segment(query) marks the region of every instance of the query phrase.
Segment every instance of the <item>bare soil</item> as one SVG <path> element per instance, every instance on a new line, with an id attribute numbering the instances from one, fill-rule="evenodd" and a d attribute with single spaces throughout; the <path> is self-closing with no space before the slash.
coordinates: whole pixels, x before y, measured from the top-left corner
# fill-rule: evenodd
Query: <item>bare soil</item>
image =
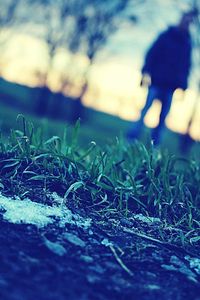
<path id="1" fill-rule="evenodd" d="M 110 214 L 101 219 L 96 213 L 91 213 L 92 225 L 88 230 L 70 224 L 63 228 L 59 228 L 56 224 L 40 229 L 32 225 L 16 224 L 8 223 L 0 216 L 1 229 L 0 234 L 0 299 L 7 300 L 64 300 L 68 299 L 72 300 L 115 299 L 165 300 L 200 299 L 200 274 L 189 265 L 188 257 L 198 257 L 199 248 L 184 249 L 178 245 L 171 245 L 157 239 L 160 224 L 149 225 L 133 219 L 119 218 L 114 217 Z M 61 245 L 65 253 L 57 253 L 48 248 L 43 239 L 47 239 L 53 243 Z M 65 239 L 65 233 L 71 233 L 76 242 Z M 166 237 L 172 233 L 166 232 Z M 80 210 L 81 214 L 88 215 Z"/>

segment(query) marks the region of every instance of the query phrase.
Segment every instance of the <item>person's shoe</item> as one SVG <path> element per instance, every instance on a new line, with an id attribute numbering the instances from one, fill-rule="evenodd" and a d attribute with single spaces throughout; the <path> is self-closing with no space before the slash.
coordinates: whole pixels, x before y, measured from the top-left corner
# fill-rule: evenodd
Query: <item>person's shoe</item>
<path id="1" fill-rule="evenodd" d="M 126 140 L 129 142 L 133 142 L 138 139 L 138 135 L 139 136 L 137 132 L 135 130 L 131 130 L 127 132 L 126 136 Z"/>
<path id="2" fill-rule="evenodd" d="M 156 146 L 160 145 L 160 132 L 158 132 L 155 128 L 152 132 L 151 136 L 152 140 L 154 146 Z"/>
<path id="3" fill-rule="evenodd" d="M 131 129 L 127 132 L 126 137 L 126 138 L 129 142 L 133 142 L 134 140 L 138 140 L 142 129 L 143 124 L 141 120 L 134 122 Z"/>

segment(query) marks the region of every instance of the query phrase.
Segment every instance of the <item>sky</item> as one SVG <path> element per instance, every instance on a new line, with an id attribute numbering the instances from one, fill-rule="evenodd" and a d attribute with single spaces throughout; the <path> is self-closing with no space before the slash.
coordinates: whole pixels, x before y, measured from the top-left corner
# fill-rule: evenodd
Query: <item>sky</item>
<path id="1" fill-rule="evenodd" d="M 134 12 L 140 16 L 137 25 L 123 24 L 115 34 L 111 37 L 106 45 L 97 56 L 94 64 L 89 72 L 90 84 L 90 88 L 84 100 L 85 105 L 116 115 L 127 120 L 138 120 L 141 108 L 144 104 L 147 91 L 139 85 L 141 77 L 141 69 L 146 51 L 158 34 L 168 26 L 176 23 L 180 16 L 180 10 L 177 10 L 177 4 L 180 4 L 181 10 L 187 9 L 187 1 L 161 0 L 148 0 L 146 5 L 138 7 Z M 26 33 L 13 32 L 10 36 L 7 50 L 1 53 L 1 75 L 8 80 L 32 86 L 38 85 L 38 72 L 45 72 L 48 65 L 48 50 L 47 46 L 42 39 L 36 38 Z M 187 127 L 188 121 L 192 112 L 195 101 L 199 97 L 196 91 L 194 81 L 191 75 L 190 82 L 188 91 L 184 94 L 179 91 L 175 93 L 173 104 L 169 115 L 166 121 L 168 127 L 175 131 L 184 133 Z M 60 87 L 60 74 L 63 74 L 69 70 L 71 79 L 76 81 L 77 86 L 81 85 L 81 76 L 88 61 L 84 56 L 80 55 L 73 56 L 64 49 L 60 50 L 54 61 L 54 70 L 49 79 L 49 84 L 52 90 L 57 91 Z M 145 119 L 147 126 L 152 127 L 157 125 L 160 107 L 160 103 L 157 100 Z M 196 139 L 200 140 L 200 105 L 197 106 L 195 120 L 191 130 L 191 135 Z M 78 90 L 74 88 L 71 92 L 75 96 Z M 6 35 L 9 32 L 4 31 L 0 36 Z M 73 64 L 73 72 L 71 67 Z"/>

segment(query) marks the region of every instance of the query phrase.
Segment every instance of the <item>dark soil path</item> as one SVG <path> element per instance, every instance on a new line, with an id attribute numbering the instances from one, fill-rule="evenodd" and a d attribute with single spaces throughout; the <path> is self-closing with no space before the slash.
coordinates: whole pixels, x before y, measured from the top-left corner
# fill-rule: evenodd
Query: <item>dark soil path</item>
<path id="1" fill-rule="evenodd" d="M 117 222 L 113 220 L 102 222 L 94 217 L 90 229 L 84 229 L 70 224 L 60 229 L 54 224 L 42 229 L 32 225 L 14 224 L 6 222 L 1 216 L 0 227 L 0 300 L 66 300 L 125 299 L 134 299 L 147 300 L 160 299 L 165 300 L 200 299 L 200 275 L 195 267 L 190 264 L 189 255 L 181 249 L 166 246 L 125 231 L 132 231 L 136 224 L 131 224 L 124 220 Z"/>

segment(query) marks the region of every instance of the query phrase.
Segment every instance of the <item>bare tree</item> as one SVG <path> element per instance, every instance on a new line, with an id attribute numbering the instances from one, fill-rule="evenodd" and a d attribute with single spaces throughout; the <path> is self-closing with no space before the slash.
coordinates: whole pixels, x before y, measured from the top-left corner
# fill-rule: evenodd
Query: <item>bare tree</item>
<path id="1" fill-rule="evenodd" d="M 97 54 L 105 45 L 111 35 L 117 31 L 123 18 L 123 11 L 128 7 L 129 0 L 115 0 L 110 3 L 106 1 L 94 1 L 88 0 L 86 5 L 81 9 L 81 13 L 77 15 L 75 31 L 75 37 L 79 34 L 81 38 L 79 42 L 81 42 L 79 46 L 80 50 L 84 51 L 89 60 L 88 69 L 92 65 Z M 73 39 L 69 49 L 73 49 Z M 82 93 L 83 95 L 86 87 L 84 86 Z"/>
<path id="2" fill-rule="evenodd" d="M 89 75 L 90 69 L 93 64 L 96 57 L 100 50 L 104 47 L 111 35 L 115 33 L 120 27 L 120 23 L 128 19 L 131 22 L 136 22 L 136 16 L 132 14 L 128 16 L 124 13 L 131 1 L 136 3 L 138 1 L 122 0 L 114 0 L 109 2 L 105 0 L 100 1 L 96 0 L 77 0 L 77 5 L 73 7 L 71 12 L 74 19 L 74 29 L 73 33 L 70 37 L 68 45 L 69 49 L 73 52 L 82 52 L 88 59 L 88 64 L 86 69 L 84 75 L 83 85 L 79 96 L 77 100 L 76 116 L 73 118 L 75 118 L 81 115 L 82 106 L 81 103 L 84 96 L 87 91 L 89 83 Z"/>
<path id="3" fill-rule="evenodd" d="M 117 31 L 121 24 L 122 20 L 129 19 L 130 22 L 135 22 L 136 19 L 134 14 L 123 14 L 131 3 L 131 12 L 135 4 L 140 4 L 145 2 L 145 0 L 113 0 L 108 2 L 107 0 L 54 0 L 10 0 L 7 4 L 3 3 L 0 18 L 0 25 L 7 26 L 13 22 L 13 18 L 16 13 L 21 22 L 18 23 L 17 27 L 20 31 L 38 36 L 44 39 L 48 46 L 48 66 L 46 72 L 43 76 L 42 83 L 43 87 L 41 95 L 40 104 L 38 110 L 44 109 L 46 99 L 49 95 L 48 86 L 48 78 L 53 68 L 53 62 L 58 49 L 62 47 L 67 49 L 74 53 L 80 52 L 88 58 L 88 65 L 84 73 L 83 84 L 78 101 L 80 104 L 88 88 L 88 76 L 90 68 L 94 61 L 97 54 L 107 42 L 110 36 Z M 2 9 L 7 10 L 5 14 Z"/>
<path id="4" fill-rule="evenodd" d="M 17 11 L 20 1 L 21 0 L 11 0 L 6 2 L 0 2 L 0 38 L 0 54 L 4 53 L 5 50 L 7 45 L 7 41 L 8 41 L 12 33 L 11 29 L 8 34 L 7 32 L 7 35 L 1 35 L 1 32 L 2 34 L 4 30 L 13 28 L 14 25 L 17 20 Z"/>
<path id="5" fill-rule="evenodd" d="M 41 97 L 41 108 L 44 108 L 44 102 L 47 95 L 48 77 L 53 67 L 54 58 L 58 49 L 62 47 L 71 51 L 72 54 L 81 53 L 88 58 L 88 65 L 85 71 L 83 81 L 83 85 L 78 98 L 76 112 L 77 112 L 77 116 L 81 114 L 81 103 L 88 87 L 88 75 L 90 68 L 93 63 L 97 53 L 99 52 L 106 43 L 111 35 L 119 28 L 122 18 L 127 19 L 127 16 L 123 15 L 124 12 L 130 2 L 141 2 L 138 0 L 113 0 L 109 2 L 105 0 L 97 1 L 99 0 L 54 0 L 56 1 L 48 0 L 43 1 L 39 0 L 35 0 L 34 4 L 36 8 L 44 12 L 43 17 L 40 21 L 44 28 L 44 34 L 43 36 L 48 46 L 49 52 L 49 57 L 48 68 L 46 74 L 43 78 L 43 84 L 44 88 Z M 136 20 L 133 15 L 128 17 L 131 23 Z"/>

